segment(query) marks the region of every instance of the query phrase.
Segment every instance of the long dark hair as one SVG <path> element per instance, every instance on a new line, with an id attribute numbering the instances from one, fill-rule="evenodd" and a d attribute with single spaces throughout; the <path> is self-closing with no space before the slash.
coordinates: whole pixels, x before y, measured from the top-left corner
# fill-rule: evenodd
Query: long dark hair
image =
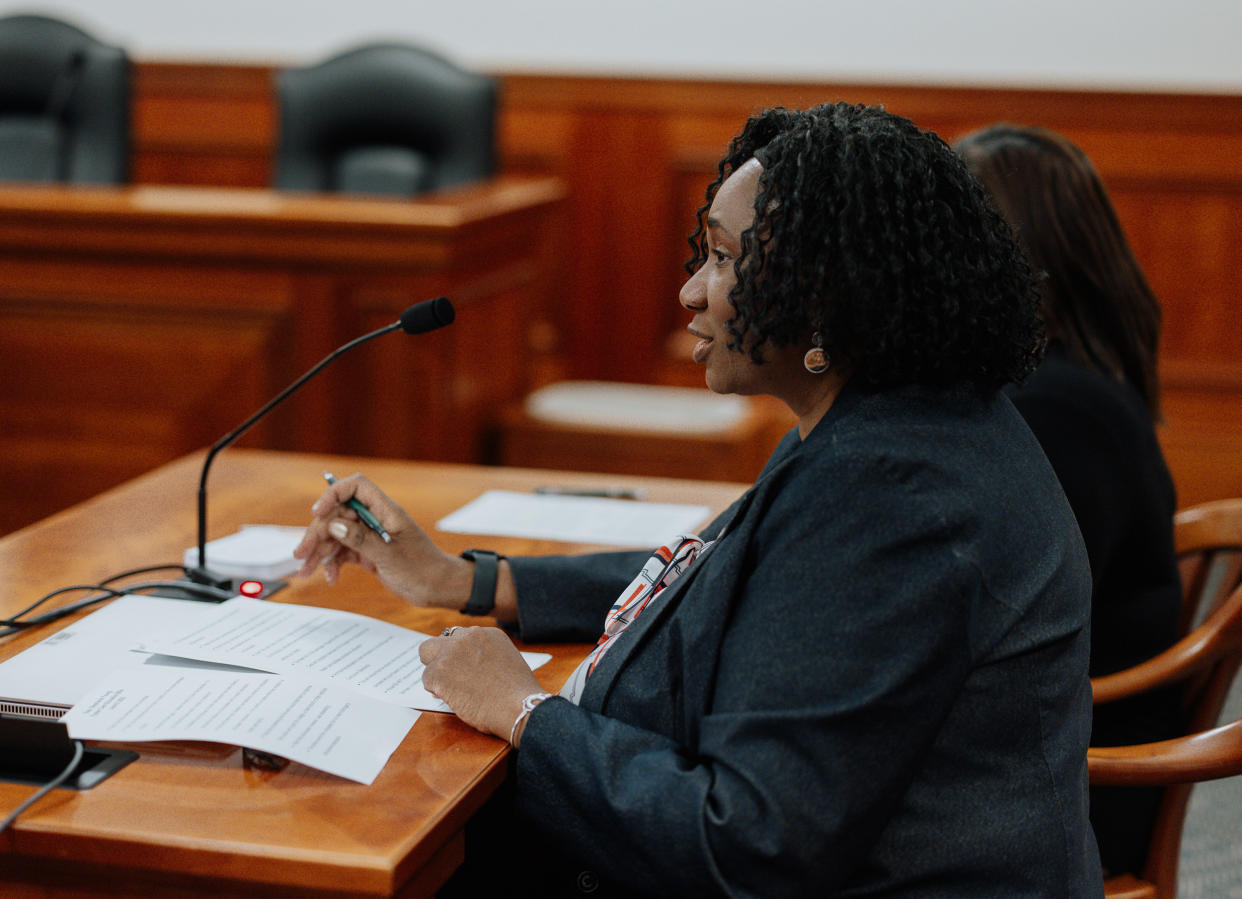
<path id="1" fill-rule="evenodd" d="M 734 264 L 739 280 L 729 297 L 736 313 L 729 324 L 730 347 L 761 363 L 764 343 L 787 347 L 819 331 L 832 358 L 848 364 L 857 383 L 870 390 L 909 384 L 940 385 L 968 382 L 994 387 L 1024 378 L 1037 362 L 1043 345 L 1037 295 L 1028 265 L 1010 230 L 958 156 L 938 136 L 880 108 L 837 103 L 804 110 L 771 109 L 751 118 L 723 156 L 690 242 L 694 254 L 686 269 L 693 273 L 707 258 L 704 216 L 723 180 L 753 157 L 762 165 L 754 225 L 742 235 L 742 257 Z"/>
<path id="2" fill-rule="evenodd" d="M 1069 140 L 1047 129 L 1001 123 L 965 136 L 954 146 L 990 191 L 1001 213 L 1011 222 L 1034 267 L 1041 275 L 1042 310 L 1050 337 L 1060 341 L 1073 361 L 1129 383 L 1140 395 L 1155 420 L 1161 417 L 1157 359 L 1162 309 L 1130 247 L 1102 181 L 1086 154 Z"/>

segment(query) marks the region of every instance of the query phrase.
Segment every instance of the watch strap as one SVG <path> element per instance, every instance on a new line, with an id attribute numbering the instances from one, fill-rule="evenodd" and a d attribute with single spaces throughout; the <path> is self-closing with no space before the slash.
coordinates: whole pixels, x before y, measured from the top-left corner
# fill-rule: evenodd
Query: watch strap
<path id="1" fill-rule="evenodd" d="M 504 557 L 490 550 L 470 549 L 461 554 L 462 558 L 474 562 L 475 568 L 471 594 L 462 612 L 467 615 L 478 616 L 490 615 L 494 607 L 498 575 L 499 560 Z"/>

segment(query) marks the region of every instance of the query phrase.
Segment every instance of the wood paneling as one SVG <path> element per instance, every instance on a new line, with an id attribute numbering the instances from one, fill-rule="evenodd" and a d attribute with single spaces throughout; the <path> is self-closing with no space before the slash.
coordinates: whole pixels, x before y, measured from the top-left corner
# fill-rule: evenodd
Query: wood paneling
<path id="1" fill-rule="evenodd" d="M 530 377 L 536 384 L 558 376 L 655 382 L 686 367 L 668 352 L 688 319 L 676 302 L 694 216 L 719 155 L 749 113 L 771 105 L 803 106 L 834 100 L 882 104 L 951 139 L 996 120 L 1043 125 L 1068 135 L 1092 157 L 1116 201 L 1120 216 L 1165 310 L 1162 365 L 1168 390 L 1175 390 L 1162 430 L 1184 503 L 1221 495 L 1235 487 L 1220 467 L 1241 468 L 1242 356 L 1237 350 L 1237 272 L 1242 255 L 1242 96 L 964 88 L 920 86 L 555 76 L 501 73 L 500 156 L 504 171 L 557 176 L 568 186 L 568 198 L 548 247 L 553 272 L 548 305 L 529 328 L 537 351 Z M 277 126 L 271 67 L 145 62 L 136 65 L 134 174 L 139 182 L 258 185 L 268 181 Z"/>
<path id="2" fill-rule="evenodd" d="M 530 385 L 528 324 L 545 305 L 548 224 L 563 191 L 555 180 L 508 177 L 411 202 L 280 194 L 265 190 L 184 186 L 100 188 L 0 187 L 0 422 L 0 479 L 11 485 L 0 509 L 0 531 L 17 527 L 222 437 L 339 345 L 395 322 L 405 308 L 422 299 L 449 294 L 458 313 L 456 326 L 416 337 L 392 336 L 351 353 L 241 439 L 251 445 L 321 451 L 347 451 L 449 461 L 478 461 L 486 455 L 489 427 L 505 404 L 521 397 Z"/>
<path id="3" fill-rule="evenodd" d="M 687 318 L 676 302 L 688 249 L 685 240 L 720 153 L 751 111 L 773 105 L 804 106 L 837 99 L 882 104 L 951 140 L 997 120 L 1043 125 L 1066 134 L 1091 156 L 1114 197 L 1120 217 L 1165 311 L 1161 369 L 1168 398 L 1161 434 L 1183 505 L 1242 492 L 1242 355 L 1239 351 L 1237 274 L 1242 255 L 1242 97 L 860 85 L 703 82 L 640 79 L 620 80 L 510 76 L 505 79 L 505 116 L 521 118 L 560 109 L 591 123 L 590 166 L 580 157 L 549 168 L 568 182 L 581 255 L 574 257 L 568 287 L 571 298 L 589 298 L 589 322 L 580 304 L 571 302 L 561 323 L 567 335 L 565 368 L 577 376 L 686 383 L 694 378 L 676 349 Z M 624 135 L 627 126 L 642 142 L 614 143 L 607 159 L 600 160 L 599 135 Z M 623 358 L 599 348 L 618 330 L 625 335 Z M 530 158 L 538 135 L 522 133 L 523 156 Z M 595 228 L 610 236 L 580 236 L 582 228 Z M 633 185 L 636 172 L 647 179 L 647 186 Z M 632 155 L 637 147 L 644 161 L 636 168 Z M 562 136 L 548 135 L 549 146 Z"/>
<path id="4" fill-rule="evenodd" d="M 260 66 L 206 65 L 173 63 L 141 64 L 134 66 L 132 127 L 136 150 L 132 160 L 132 179 L 141 183 L 221 185 L 262 188 L 271 184 L 272 154 L 277 128 L 272 68 Z"/>

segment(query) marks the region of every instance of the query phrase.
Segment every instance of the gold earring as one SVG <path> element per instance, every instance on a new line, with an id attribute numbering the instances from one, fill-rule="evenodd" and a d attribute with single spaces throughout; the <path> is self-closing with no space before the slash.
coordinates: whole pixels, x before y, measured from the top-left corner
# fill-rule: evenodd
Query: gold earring
<path id="1" fill-rule="evenodd" d="M 822 374 L 830 368 L 830 358 L 828 354 L 823 348 L 823 340 L 820 331 L 815 331 L 812 340 L 813 346 L 804 354 L 804 366 L 807 371 L 813 374 Z"/>

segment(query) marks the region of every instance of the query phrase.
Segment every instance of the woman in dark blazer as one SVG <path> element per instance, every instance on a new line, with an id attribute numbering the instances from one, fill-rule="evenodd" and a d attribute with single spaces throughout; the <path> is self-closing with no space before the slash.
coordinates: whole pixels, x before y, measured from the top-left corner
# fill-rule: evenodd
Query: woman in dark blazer
<path id="1" fill-rule="evenodd" d="M 361 562 L 410 603 L 487 611 L 528 640 L 601 639 L 560 694 L 546 696 L 501 628 L 460 628 L 423 644 L 424 683 L 468 723 L 518 746 L 508 805 L 483 843 L 468 839 L 467 873 L 490 865 L 508 895 L 849 896 L 1097 896 L 1101 891 L 1097 852 L 1087 823 L 1085 750 L 1090 722 L 1087 652 L 1090 578 L 1081 538 L 1050 466 L 1000 387 L 1029 373 L 1041 347 L 1035 293 L 1020 252 L 978 185 L 941 139 L 879 109 L 835 104 L 804 111 L 771 110 L 751 118 L 722 160 L 692 242 L 691 276 L 680 295 L 712 391 L 777 395 L 799 416 L 754 486 L 699 535 L 674 535 L 655 552 L 498 560 L 478 553 L 468 561 L 445 555 L 374 485 L 358 475 L 327 490 L 298 552 L 307 575 L 323 561 L 330 580 L 346 562 Z M 371 506 L 393 537 L 386 546 L 340 504 L 354 496 Z"/>

